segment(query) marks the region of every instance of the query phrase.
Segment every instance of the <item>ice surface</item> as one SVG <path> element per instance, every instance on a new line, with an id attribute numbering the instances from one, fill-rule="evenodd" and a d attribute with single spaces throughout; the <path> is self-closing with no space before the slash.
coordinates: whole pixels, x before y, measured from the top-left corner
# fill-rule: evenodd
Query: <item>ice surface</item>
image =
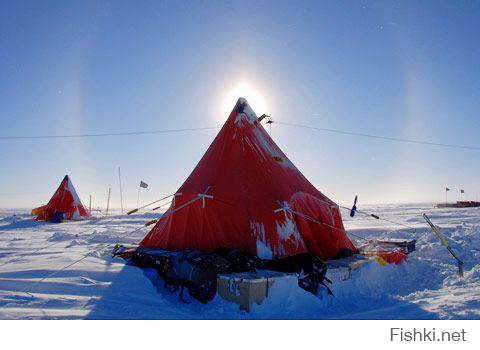
<path id="1" fill-rule="evenodd" d="M 417 238 L 417 251 L 410 255 L 407 262 L 397 266 L 382 266 L 372 263 L 354 272 L 350 280 L 332 285 L 333 297 L 326 294 L 316 297 L 299 288 L 294 282 L 281 282 L 273 285 L 266 300 L 260 305 L 254 305 L 250 313 L 239 311 L 238 306 L 216 297 L 211 303 L 204 305 L 194 300 L 189 304 L 181 303 L 177 293 L 170 293 L 153 270 L 142 270 L 109 255 L 114 243 L 138 243 L 148 230 L 141 225 L 156 216 L 149 214 L 103 218 L 57 224 L 33 221 L 27 210 L 0 210 L 0 319 L 50 319 L 55 318 L 66 319 L 198 319 L 289 318 L 327 319 L 480 319 L 480 210 L 476 208 L 454 209 L 434 209 L 430 206 L 408 205 L 389 205 L 358 209 L 370 211 L 391 220 L 415 227 L 416 231 L 356 214 L 353 219 L 343 212 L 344 223 L 353 240 L 376 237 Z M 423 212 L 429 214 L 432 220 L 442 231 L 465 264 L 465 279 L 458 278 L 456 263 L 427 226 L 421 216 Z M 84 260 L 39 283 L 40 279 L 81 258 L 93 250 Z"/>

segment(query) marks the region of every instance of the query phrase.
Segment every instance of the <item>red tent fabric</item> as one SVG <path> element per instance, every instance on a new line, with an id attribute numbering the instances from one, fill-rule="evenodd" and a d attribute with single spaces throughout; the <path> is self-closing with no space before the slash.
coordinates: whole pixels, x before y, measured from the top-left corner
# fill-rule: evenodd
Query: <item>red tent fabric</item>
<path id="1" fill-rule="evenodd" d="M 345 233 L 341 216 L 336 204 L 316 189 L 291 162 L 269 136 L 246 101 L 240 98 L 223 127 L 199 163 L 178 191 L 169 209 L 141 242 L 141 247 L 175 250 L 189 249 L 212 251 L 218 248 L 237 248 L 263 258 L 286 257 L 310 251 L 325 259 L 349 255 L 357 251 Z"/>
<path id="2" fill-rule="evenodd" d="M 37 221 L 42 220 L 51 221 L 74 220 L 78 220 L 84 217 L 89 217 L 90 213 L 85 208 L 82 204 L 68 175 L 66 175 L 58 188 L 46 206 L 43 207 L 36 219 Z"/>

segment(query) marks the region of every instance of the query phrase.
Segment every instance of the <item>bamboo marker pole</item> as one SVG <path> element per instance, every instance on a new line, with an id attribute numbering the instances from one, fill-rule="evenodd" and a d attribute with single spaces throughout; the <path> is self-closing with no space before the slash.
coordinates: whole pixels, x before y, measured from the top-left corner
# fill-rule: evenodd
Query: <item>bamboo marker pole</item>
<path id="1" fill-rule="evenodd" d="M 136 208 L 140 207 L 139 206 L 139 200 L 141 187 L 140 184 L 138 188 L 137 199 L 137 203 Z"/>
<path id="2" fill-rule="evenodd" d="M 122 188 L 121 175 L 121 171 L 119 166 L 118 169 L 119 183 L 120 193 L 121 209 L 121 213 L 123 216 L 123 199 Z"/>
<path id="3" fill-rule="evenodd" d="M 108 216 L 109 205 L 111 192 L 111 188 L 109 188 L 107 201 L 106 214 L 105 216 Z"/>
<path id="4" fill-rule="evenodd" d="M 440 240 L 442 245 L 446 248 L 457 262 L 459 276 L 463 278 L 464 276 L 464 264 L 462 260 L 460 260 L 458 256 L 454 253 L 449 244 L 444 237 L 437 228 L 431 221 L 429 217 L 424 213 L 423 216 L 426 221 L 431 228 L 432 230 Z"/>

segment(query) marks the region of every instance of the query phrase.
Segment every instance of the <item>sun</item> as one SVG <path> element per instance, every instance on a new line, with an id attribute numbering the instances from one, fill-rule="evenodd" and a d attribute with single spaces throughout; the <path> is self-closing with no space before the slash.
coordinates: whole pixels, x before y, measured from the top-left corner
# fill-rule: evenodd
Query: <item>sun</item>
<path id="1" fill-rule="evenodd" d="M 221 112 L 222 120 L 225 120 L 229 115 L 236 103 L 238 98 L 242 97 L 246 99 L 253 110 L 259 116 L 267 112 L 267 108 L 265 100 L 261 94 L 257 90 L 247 83 L 241 83 L 230 91 L 228 93 L 226 97 L 222 106 Z"/>

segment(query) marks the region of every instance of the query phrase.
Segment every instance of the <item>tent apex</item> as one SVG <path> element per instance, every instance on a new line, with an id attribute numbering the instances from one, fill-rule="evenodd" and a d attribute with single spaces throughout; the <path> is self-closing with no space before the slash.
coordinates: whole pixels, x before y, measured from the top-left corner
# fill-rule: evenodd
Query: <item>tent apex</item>
<path id="1" fill-rule="evenodd" d="M 248 107 L 248 103 L 246 99 L 242 97 L 239 97 L 236 104 L 235 103 L 234 111 L 238 113 L 243 113 L 244 110 L 247 105 Z"/>

